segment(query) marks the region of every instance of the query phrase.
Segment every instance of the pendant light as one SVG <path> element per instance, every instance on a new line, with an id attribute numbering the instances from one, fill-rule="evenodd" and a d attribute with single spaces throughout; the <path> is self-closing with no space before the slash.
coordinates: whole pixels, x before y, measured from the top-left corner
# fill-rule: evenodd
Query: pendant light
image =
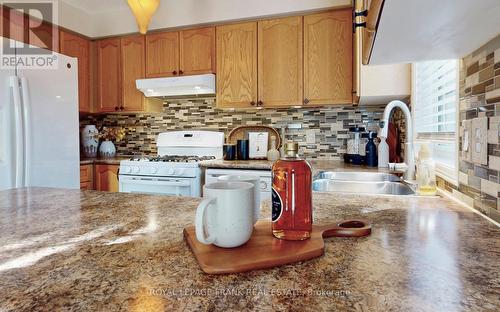
<path id="1" fill-rule="evenodd" d="M 136 18 L 140 33 L 142 34 L 146 34 L 152 16 L 158 8 L 160 0 L 127 0 L 132 12 Z"/>

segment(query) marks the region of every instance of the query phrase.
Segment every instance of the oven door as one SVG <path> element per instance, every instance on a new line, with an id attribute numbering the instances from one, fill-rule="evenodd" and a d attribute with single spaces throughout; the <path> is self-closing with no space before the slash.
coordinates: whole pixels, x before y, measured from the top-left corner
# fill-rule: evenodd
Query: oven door
<path id="1" fill-rule="evenodd" d="M 193 179 L 189 178 L 161 177 L 135 176 L 119 175 L 119 191 L 129 193 L 156 194 L 178 196 L 196 196 L 193 192 Z"/>

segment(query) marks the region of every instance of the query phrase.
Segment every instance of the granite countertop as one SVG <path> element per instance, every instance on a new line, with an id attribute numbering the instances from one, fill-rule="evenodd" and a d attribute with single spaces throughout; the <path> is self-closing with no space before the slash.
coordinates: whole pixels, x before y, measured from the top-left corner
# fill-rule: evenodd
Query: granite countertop
<path id="1" fill-rule="evenodd" d="M 80 165 L 97 164 L 102 164 L 119 165 L 121 160 L 127 160 L 131 158 L 133 156 L 114 156 L 116 157 L 103 158 L 99 157 L 95 158 L 81 158 L 80 161 Z"/>
<path id="2" fill-rule="evenodd" d="M 206 168 L 233 169 L 243 169 L 266 170 L 271 170 L 274 162 L 266 160 L 236 160 L 232 161 L 224 160 L 209 160 L 200 162 L 200 166 Z M 381 172 L 402 173 L 397 171 L 391 171 L 387 168 L 369 167 L 362 165 L 355 165 L 344 163 L 344 161 L 339 160 L 307 159 L 315 172 L 322 170 L 339 171 L 339 170 L 346 171 L 372 171 Z"/>
<path id="3" fill-rule="evenodd" d="M 324 256 L 309 261 L 270 269 L 238 274 L 214 276 L 203 273 L 183 239 L 182 229 L 193 222 L 199 198 L 189 198 L 57 189 L 31 188 L 0 191 L 0 311 L 83 311 L 246 310 L 267 311 L 271 310 L 388 311 L 498 311 L 500 304 L 500 228 L 472 211 L 448 200 L 436 197 L 404 197 L 313 193 L 315 224 L 322 224 L 353 217 L 368 219 L 374 224 L 371 236 L 360 238 L 326 238 Z M 263 215 L 269 218 L 269 202 L 263 206 Z"/>

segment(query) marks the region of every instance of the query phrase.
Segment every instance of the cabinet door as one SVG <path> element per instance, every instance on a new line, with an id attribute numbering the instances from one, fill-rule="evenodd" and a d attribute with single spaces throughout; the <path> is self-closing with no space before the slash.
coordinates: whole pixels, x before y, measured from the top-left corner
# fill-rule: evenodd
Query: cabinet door
<path id="1" fill-rule="evenodd" d="M 264 106 L 281 106 L 302 105 L 303 101 L 303 50 L 302 27 L 302 16 L 260 21 L 258 23 L 258 93 L 260 104 Z"/>
<path id="2" fill-rule="evenodd" d="M 120 53 L 120 38 L 112 38 L 98 41 L 97 53 L 98 73 L 98 108 L 100 112 L 118 111 L 121 105 L 121 75 L 120 64 L 121 60 Z"/>
<path id="3" fill-rule="evenodd" d="M 58 26 L 54 25 L 32 18 L 25 16 L 25 23 L 29 25 L 28 35 L 29 39 L 29 44 L 35 46 L 46 49 L 56 52 L 59 52 L 59 35 Z"/>
<path id="4" fill-rule="evenodd" d="M 350 9 L 347 10 L 340 10 L 305 16 L 304 22 L 304 104 L 345 104 L 352 103 L 352 13 Z"/>
<path id="5" fill-rule="evenodd" d="M 178 75 L 179 69 L 179 32 L 165 32 L 163 33 L 159 33 L 148 35 L 146 37 L 146 77 L 150 78 L 153 77 L 165 77 Z"/>
<path id="6" fill-rule="evenodd" d="M 221 26 L 217 27 L 216 35 L 217 51 L 217 94 L 216 99 L 218 107 L 251 107 L 256 104 L 257 100 L 257 22 L 237 24 Z"/>
<path id="7" fill-rule="evenodd" d="M 21 42 L 25 42 L 24 32 L 25 18 L 23 14 L 18 11 L 2 6 L 0 6 L 0 10 L 2 11 L 1 20 L 2 24 L 1 31 L 1 36 L 7 38 Z"/>
<path id="8" fill-rule="evenodd" d="M 141 35 L 137 36 L 121 38 L 121 57 L 122 61 L 121 68 L 122 74 L 123 106 L 120 110 L 131 111 L 142 111 L 144 108 L 144 98 L 142 93 L 136 88 L 136 79 L 143 79 L 145 75 L 145 37 Z"/>
<path id="9" fill-rule="evenodd" d="M 118 173 L 119 165 L 113 165 L 95 164 L 95 182 L 96 190 L 101 191 L 118 192 L 119 188 L 118 179 Z"/>
<path id="10" fill-rule="evenodd" d="M 189 75 L 213 73 L 215 72 L 215 56 L 216 52 L 215 45 L 215 27 L 209 27 L 205 28 L 180 31 L 180 62 L 179 73 L 182 75 Z"/>
<path id="11" fill-rule="evenodd" d="M 60 31 L 60 51 L 61 53 L 78 59 L 78 81 L 79 103 L 79 112 L 90 112 L 90 76 L 89 53 L 89 41 L 81 37 L 64 31 Z"/>
<path id="12" fill-rule="evenodd" d="M 80 165 L 80 182 L 86 182 L 93 181 L 93 165 L 91 164 L 87 164 L 89 165 Z"/>

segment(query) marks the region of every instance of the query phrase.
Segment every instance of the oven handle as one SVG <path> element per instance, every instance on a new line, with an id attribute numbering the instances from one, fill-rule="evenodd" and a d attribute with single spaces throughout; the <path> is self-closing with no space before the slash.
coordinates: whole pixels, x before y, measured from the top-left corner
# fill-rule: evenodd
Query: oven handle
<path id="1" fill-rule="evenodd" d="M 191 187 L 191 184 L 188 182 L 178 181 L 174 181 L 166 179 L 148 178 L 129 178 L 125 179 L 122 179 L 122 183 L 132 182 L 136 182 L 136 181 L 142 184 L 152 185 L 163 186 L 170 186 L 187 187 Z"/>
<path id="2" fill-rule="evenodd" d="M 225 173 L 227 174 L 209 174 L 210 177 L 217 178 L 223 176 L 230 175 L 230 173 Z"/>

